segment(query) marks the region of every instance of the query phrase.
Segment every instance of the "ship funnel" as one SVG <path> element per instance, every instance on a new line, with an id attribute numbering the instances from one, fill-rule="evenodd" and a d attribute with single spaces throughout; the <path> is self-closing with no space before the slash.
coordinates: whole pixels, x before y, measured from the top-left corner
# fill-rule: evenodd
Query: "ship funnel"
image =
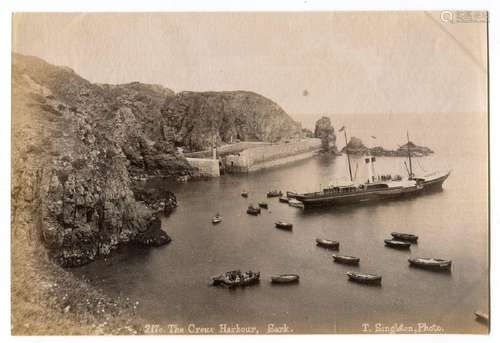
<path id="1" fill-rule="evenodd" d="M 377 138 L 374 136 L 370 136 L 371 140 L 371 147 L 368 148 L 368 153 L 366 157 L 365 155 L 365 162 L 367 166 L 368 171 L 369 179 L 370 182 L 374 182 L 376 178 L 374 163 L 376 159 L 375 158 L 375 157 L 371 155 L 371 150 L 369 150 L 375 146 L 374 141 Z"/>
<path id="2" fill-rule="evenodd" d="M 374 167 L 375 157 L 369 154 L 364 158 L 365 160 L 365 164 L 367 165 L 367 169 L 370 183 L 375 181 L 375 171 Z"/>

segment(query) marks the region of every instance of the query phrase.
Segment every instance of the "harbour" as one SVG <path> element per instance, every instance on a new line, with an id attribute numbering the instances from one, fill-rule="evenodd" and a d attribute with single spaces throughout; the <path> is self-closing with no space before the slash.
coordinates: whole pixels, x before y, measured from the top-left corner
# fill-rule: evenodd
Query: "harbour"
<path id="1" fill-rule="evenodd" d="M 10 142 L 9 184 L 5 188 L 10 195 L 10 304 L 10 336 L 91 335 L 402 334 L 489 334 L 491 313 L 490 242 L 490 147 L 488 11 L 309 11 L 310 3 L 300 10 L 121 12 L 12 12 L 10 64 Z"/>
<path id="2" fill-rule="evenodd" d="M 475 320 L 474 311 L 488 307 L 487 288 L 489 283 L 482 277 L 488 271 L 487 213 L 482 195 L 486 189 L 485 170 L 475 165 L 466 149 L 473 151 L 476 147 L 459 145 L 452 150 L 432 140 L 428 144 L 437 150 L 435 154 L 421 158 L 415 164 L 431 169 L 441 169 L 453 166 L 453 173 L 440 191 L 402 200 L 331 208 L 299 209 L 265 195 L 272 189 L 303 191 L 312 190 L 336 177 L 348 177 L 345 156 L 320 155 L 280 167 L 247 174 L 225 175 L 219 178 L 178 184 L 166 184 L 161 180 L 150 180 L 150 187 L 167 187 L 175 192 L 180 206 L 162 224 L 174 240 L 168 247 L 151 250 L 130 247 L 119 251 L 116 255 L 73 271 L 86 277 L 110 294 L 118 293 L 139 301 L 138 312 L 147 319 L 162 324 L 173 321 L 183 324 L 216 325 L 227 322 L 227 313 L 231 313 L 232 322 L 242 325 L 256 324 L 263 332 L 267 322 L 286 323 L 296 332 L 331 332 L 346 333 L 362 331 L 362 323 L 402 322 L 408 325 L 420 322 L 438 326 L 445 332 L 483 332 L 487 327 Z M 209 286 L 212 276 L 235 269 L 260 271 L 261 279 L 257 285 L 231 291 Z M 450 273 L 441 273 L 410 267 L 407 259 L 420 256 L 441 257 L 454 260 Z M 418 241 L 407 250 L 389 249 L 383 243 L 394 232 L 411 232 L 419 236 Z M 345 274 L 350 271 L 376 273 L 384 276 L 380 287 L 368 287 L 349 282 Z M 404 158 L 379 157 L 377 167 L 380 173 L 390 172 L 403 163 Z M 300 275 L 300 281 L 284 286 L 273 286 L 270 276 L 285 273 Z M 319 237 L 340 241 L 339 251 L 319 248 L 314 240 Z M 332 253 L 360 257 L 359 265 L 334 263 Z M 245 211 L 250 202 L 257 206 L 260 200 L 269 204 L 258 216 L 250 216 Z M 293 231 L 275 230 L 277 220 L 293 223 Z M 223 214 L 223 221 L 215 226 L 209 221 L 216 212 Z M 241 196 L 242 189 L 248 191 L 248 198 Z M 110 268 L 119 271 L 113 274 L 105 273 Z M 453 131 L 442 134 L 453 136 Z"/>

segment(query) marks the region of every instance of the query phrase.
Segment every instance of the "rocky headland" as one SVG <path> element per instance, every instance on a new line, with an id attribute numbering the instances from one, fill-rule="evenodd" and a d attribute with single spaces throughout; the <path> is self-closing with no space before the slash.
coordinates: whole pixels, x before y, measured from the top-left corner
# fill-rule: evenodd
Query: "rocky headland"
<path id="1" fill-rule="evenodd" d="M 256 93 L 241 91 L 228 92 L 178 93 L 159 85 L 150 85 L 137 82 L 119 85 L 95 84 L 84 79 L 69 68 L 52 65 L 36 57 L 12 54 L 12 182 L 11 187 L 13 300 L 13 331 L 19 334 L 48 332 L 40 326 L 30 328 L 25 319 L 31 308 L 37 308 L 40 317 L 49 316 L 44 307 L 35 304 L 48 297 L 53 297 L 50 306 L 69 318 L 73 313 L 81 321 L 81 308 L 88 306 L 70 294 L 92 294 L 87 282 L 78 279 L 61 267 L 76 267 L 106 256 L 122 245 L 133 244 L 148 246 L 166 245 L 171 240 L 161 223 L 161 216 L 169 214 L 177 205 L 175 195 L 169 191 L 148 189 L 138 180 L 153 176 L 187 179 L 197 174 L 177 148 L 181 146 L 188 151 L 208 149 L 215 141 L 220 144 L 241 140 L 277 141 L 302 134 L 301 125 L 295 122 L 274 102 Z M 101 318 L 101 307 L 88 307 L 94 318 Z M 110 308 L 116 307 L 117 303 L 101 294 L 103 303 L 109 303 Z M 66 284 L 70 286 L 56 292 L 49 291 Z M 72 302 L 60 294 L 69 291 Z M 59 325 L 64 325 L 65 318 L 59 317 Z"/>
<path id="2" fill-rule="evenodd" d="M 14 221 L 23 212 L 31 213 L 36 220 L 37 233 L 55 260 L 64 266 L 77 266 L 90 262 L 100 255 L 107 255 L 120 244 L 132 242 L 154 246 L 169 243 L 170 239 L 160 227 L 159 213 L 169 214 L 176 205 L 175 195 L 170 192 L 160 192 L 144 189 L 137 180 L 145 176 L 188 177 L 197 174 L 175 147 L 182 146 L 188 151 L 202 150 L 210 147 L 215 141 L 220 144 L 235 140 L 278 141 L 301 133 L 301 126 L 290 118 L 276 103 L 255 93 L 242 91 L 226 92 L 182 92 L 177 94 L 166 87 L 135 82 L 119 85 L 94 84 L 82 78 L 69 68 L 54 66 L 38 58 L 13 54 L 12 75 L 13 106 L 12 111 L 13 209 Z"/>
<path id="3" fill-rule="evenodd" d="M 386 149 L 380 146 L 378 146 L 371 148 L 366 147 L 360 139 L 356 137 L 351 137 L 347 145 L 342 148 L 341 152 L 343 153 L 348 152 L 353 155 L 364 155 L 369 153 L 373 156 L 405 157 L 409 156 L 408 155 L 408 148 L 412 157 L 416 157 L 427 156 L 435 152 L 427 147 L 423 146 L 419 146 L 415 144 L 411 141 L 398 147 L 398 149 L 394 150 Z"/>

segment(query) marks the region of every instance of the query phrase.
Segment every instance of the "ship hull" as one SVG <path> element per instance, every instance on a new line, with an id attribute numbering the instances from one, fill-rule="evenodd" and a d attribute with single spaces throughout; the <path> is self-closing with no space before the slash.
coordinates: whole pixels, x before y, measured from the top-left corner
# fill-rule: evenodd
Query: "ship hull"
<path id="1" fill-rule="evenodd" d="M 448 177 L 451 173 L 449 172 L 445 174 L 434 178 L 428 178 L 420 183 L 423 187 L 423 190 L 427 192 L 428 191 L 433 191 L 442 190 L 442 186 L 444 182 Z"/>
<path id="2" fill-rule="evenodd" d="M 417 185 L 410 187 L 400 187 L 392 189 L 371 191 L 358 192 L 350 194 L 341 195 L 325 194 L 296 194 L 295 198 L 304 204 L 304 208 L 311 207 L 341 206 L 366 203 L 381 202 L 389 200 L 394 200 L 417 196 L 425 192 L 429 192 L 441 190 L 444 182 L 450 174 L 449 172 L 432 176 L 428 176 L 424 178 L 416 178 Z"/>
<path id="3" fill-rule="evenodd" d="M 304 207 L 306 207 L 340 206 L 373 202 L 385 201 L 395 199 L 402 198 L 414 195 L 421 190 L 416 188 L 413 190 L 401 189 L 384 191 L 370 192 L 369 191 L 352 194 L 340 195 L 332 195 L 316 196 L 310 197 L 298 194 L 295 198 L 304 204 Z"/>

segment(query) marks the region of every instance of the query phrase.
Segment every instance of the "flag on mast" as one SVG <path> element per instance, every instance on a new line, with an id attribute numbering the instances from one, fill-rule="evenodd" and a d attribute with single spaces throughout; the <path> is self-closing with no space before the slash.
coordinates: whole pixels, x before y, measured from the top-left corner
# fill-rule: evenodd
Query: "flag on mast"
<path id="1" fill-rule="evenodd" d="M 339 129 L 339 132 L 341 132 L 345 130 L 345 126 L 341 126 L 343 127 Z"/>

